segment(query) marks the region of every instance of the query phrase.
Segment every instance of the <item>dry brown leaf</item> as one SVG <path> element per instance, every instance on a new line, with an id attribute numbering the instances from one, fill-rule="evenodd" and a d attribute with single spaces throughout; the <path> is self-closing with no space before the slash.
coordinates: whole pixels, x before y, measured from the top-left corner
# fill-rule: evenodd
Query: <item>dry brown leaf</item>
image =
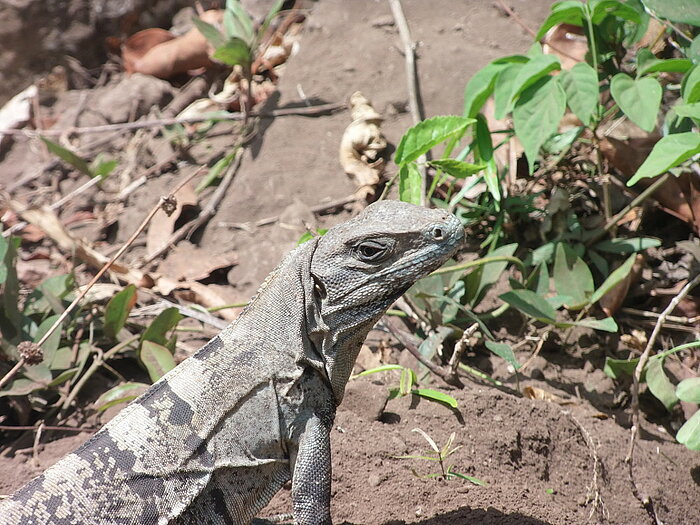
<path id="1" fill-rule="evenodd" d="M 207 308 L 217 307 L 227 304 L 223 297 L 218 294 L 213 288 L 204 284 L 194 281 L 177 283 L 177 288 L 174 292 L 176 297 L 198 304 Z M 218 311 L 217 314 L 227 320 L 232 321 L 236 319 L 242 309 L 236 308 L 229 308 Z"/>
<path id="2" fill-rule="evenodd" d="M 344 170 L 353 180 L 358 188 L 357 194 L 363 198 L 368 198 L 374 195 L 384 168 L 384 161 L 380 156 L 387 144 L 385 139 L 381 132 L 380 127 L 384 118 L 374 109 L 369 101 L 359 90 L 351 96 L 350 101 L 352 122 L 346 129 L 341 140 L 339 155 L 340 163 Z"/>
<path id="3" fill-rule="evenodd" d="M 182 241 L 170 251 L 167 257 L 158 267 L 158 272 L 163 275 L 167 275 L 171 279 L 178 281 L 182 280 L 191 281 L 197 281 L 209 277 L 211 273 L 217 270 L 231 267 L 237 263 L 237 256 L 232 253 L 213 255 L 189 242 Z"/>
<path id="4" fill-rule="evenodd" d="M 86 244 L 83 240 L 74 238 L 65 228 L 55 213 L 47 208 L 29 208 L 17 201 L 12 200 L 7 197 L 7 201 L 12 209 L 17 213 L 27 222 L 34 225 L 44 231 L 58 246 L 61 251 L 67 254 L 74 255 L 92 268 L 100 269 L 110 260 Z M 154 285 L 151 277 L 136 269 L 130 268 L 119 263 L 114 263 L 109 270 L 123 281 L 135 284 L 140 287 L 150 287 Z"/>
<path id="5" fill-rule="evenodd" d="M 146 243 L 147 254 L 154 253 L 167 245 L 174 231 L 176 222 L 180 216 L 185 206 L 195 206 L 197 203 L 197 196 L 194 190 L 190 184 L 185 184 L 174 196 L 177 202 L 175 211 L 170 215 L 163 213 L 157 213 L 153 218 L 147 230 Z"/>
<path id="6" fill-rule="evenodd" d="M 620 282 L 605 294 L 599 301 L 600 306 L 607 316 L 613 316 L 619 309 L 622 305 L 626 297 L 631 286 L 639 280 L 644 264 L 644 256 L 638 253 L 633 264 L 629 274 Z"/>
<path id="7" fill-rule="evenodd" d="M 178 74 L 201 68 L 210 68 L 213 64 L 210 57 L 213 52 L 213 48 L 197 28 L 193 27 L 184 35 L 177 37 L 161 29 L 148 29 L 135 34 L 123 44 L 122 49 L 125 70 L 129 73 L 141 73 L 151 75 L 159 78 L 166 79 Z M 208 10 L 202 14 L 201 19 L 213 25 L 220 24 L 223 18 L 223 10 Z"/>
<path id="8" fill-rule="evenodd" d="M 700 184 L 696 177 L 686 174 L 676 177 L 671 177 L 660 187 L 654 192 L 653 196 L 659 203 L 664 211 L 690 224 L 696 232 L 700 232 Z M 637 138 L 624 141 L 609 136 L 600 142 L 601 151 L 608 161 L 623 175 L 625 180 L 631 178 L 644 161 L 655 144 L 658 140 L 659 136 L 650 136 L 643 138 Z M 642 179 L 635 187 L 644 188 L 652 184 L 657 178 Z"/>
<path id="9" fill-rule="evenodd" d="M 576 63 L 585 61 L 585 56 L 588 50 L 587 40 L 581 27 L 565 24 L 559 24 L 548 31 L 543 40 L 543 52 L 546 54 L 552 54 L 558 57 L 561 63 L 562 69 L 567 70 L 571 69 Z"/>
<path id="10" fill-rule="evenodd" d="M 529 399 L 533 399 L 556 403 L 562 405 L 573 404 L 573 401 L 565 399 L 557 395 L 537 387 L 529 386 L 523 387 L 523 396 Z"/>

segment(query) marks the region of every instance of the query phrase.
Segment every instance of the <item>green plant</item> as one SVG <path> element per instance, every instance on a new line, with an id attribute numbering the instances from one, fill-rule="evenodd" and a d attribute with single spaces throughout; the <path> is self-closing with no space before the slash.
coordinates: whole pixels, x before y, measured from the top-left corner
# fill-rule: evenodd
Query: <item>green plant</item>
<path id="1" fill-rule="evenodd" d="M 410 455 L 396 456 L 397 459 L 417 459 L 438 462 L 440 469 L 440 473 L 432 473 L 425 475 L 419 475 L 413 468 L 412 471 L 416 477 L 431 479 L 438 478 L 446 480 L 461 479 L 468 481 L 476 485 L 483 486 L 487 486 L 487 483 L 477 478 L 461 473 L 454 471 L 454 465 L 446 465 L 446 459 L 462 447 L 460 446 L 452 447 L 455 437 L 455 432 L 452 433 L 442 448 L 438 447 L 436 443 L 426 432 L 419 428 L 415 428 L 411 430 L 420 434 L 428 443 L 434 454 L 435 455 Z"/>
<path id="2" fill-rule="evenodd" d="M 59 411 L 64 414 L 90 378 L 101 368 L 122 382 L 124 378 L 110 366 L 109 360 L 116 357 L 136 357 L 154 382 L 176 365 L 173 356 L 176 340 L 173 330 L 182 317 L 176 308 L 165 309 L 146 328 L 133 324 L 127 325 L 127 317 L 136 300 L 136 289 L 134 285 L 128 285 L 112 297 L 102 311 L 95 303 L 89 303 L 77 310 L 38 348 L 37 344 L 74 297 L 76 286 L 72 274 L 60 275 L 48 278 L 22 299 L 16 268 L 16 261 L 19 238 L 0 238 L 0 285 L 2 289 L 2 299 L 0 305 L 1 352 L 11 361 L 19 362 L 24 357 L 25 364 L 0 391 L 0 397 L 27 396 L 34 410 L 46 417 Z M 115 392 L 127 389 L 126 385 L 119 385 L 105 394 L 113 405 L 116 399 Z M 105 407 L 101 401 L 98 406 Z"/>
<path id="3" fill-rule="evenodd" d="M 377 373 L 396 370 L 401 372 L 399 384 L 397 387 L 391 387 L 389 390 L 389 399 L 404 396 L 411 394 L 445 405 L 453 409 L 458 407 L 457 401 L 451 396 L 442 392 L 427 388 L 413 388 L 418 382 L 416 374 L 412 369 L 396 364 L 387 364 L 361 372 L 352 378 L 355 378 Z"/>
<path id="4" fill-rule="evenodd" d="M 57 156 L 81 172 L 91 177 L 97 177 L 106 178 L 117 166 L 117 161 L 112 159 L 107 159 L 104 155 L 100 154 L 90 163 L 72 151 L 44 137 L 40 137 L 49 151 Z"/>
<path id="5" fill-rule="evenodd" d="M 273 4 L 260 27 L 256 29 L 252 19 L 238 0 L 227 0 L 224 12 L 222 30 L 198 18 L 192 19 L 195 25 L 215 49 L 212 58 L 230 66 L 240 66 L 247 83 L 247 87 L 249 91 L 252 73 L 250 68 L 258 54 L 259 49 L 268 27 L 283 5 L 283 0 L 276 0 Z M 249 109 L 247 99 L 242 105 L 246 113 Z"/>

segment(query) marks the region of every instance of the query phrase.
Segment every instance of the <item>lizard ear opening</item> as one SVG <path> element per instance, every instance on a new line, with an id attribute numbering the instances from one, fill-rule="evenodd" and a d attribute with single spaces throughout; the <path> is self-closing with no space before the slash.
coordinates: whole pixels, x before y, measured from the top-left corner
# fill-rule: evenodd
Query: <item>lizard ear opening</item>
<path id="1" fill-rule="evenodd" d="M 327 296 L 327 292 L 325 286 L 316 275 L 311 274 L 314 282 L 314 294 L 318 300 L 324 300 Z"/>

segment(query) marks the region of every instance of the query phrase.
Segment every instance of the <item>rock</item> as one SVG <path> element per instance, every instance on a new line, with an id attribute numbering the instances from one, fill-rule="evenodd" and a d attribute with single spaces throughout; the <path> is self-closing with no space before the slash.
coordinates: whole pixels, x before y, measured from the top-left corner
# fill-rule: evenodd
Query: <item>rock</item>
<path id="1" fill-rule="evenodd" d="M 342 410 L 349 411 L 362 418 L 370 421 L 377 420 L 381 417 L 387 402 L 387 387 L 375 384 L 368 379 L 360 378 L 356 380 L 352 380 L 347 384 L 342 406 Z"/>

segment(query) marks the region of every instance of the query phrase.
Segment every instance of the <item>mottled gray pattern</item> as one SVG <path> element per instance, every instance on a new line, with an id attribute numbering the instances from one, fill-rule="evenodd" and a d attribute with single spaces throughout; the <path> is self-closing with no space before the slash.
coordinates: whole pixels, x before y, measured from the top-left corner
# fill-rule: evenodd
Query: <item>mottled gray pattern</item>
<path id="1" fill-rule="evenodd" d="M 124 410 L 91 439 L 0 505 L 0 525 L 122 525 L 248 524 L 287 480 L 291 479 L 295 521 L 299 524 L 330 524 L 331 463 L 329 431 L 360 347 L 368 331 L 394 300 L 421 277 L 440 266 L 459 247 L 464 234 L 458 219 L 446 213 L 392 201 L 373 204 L 356 218 L 330 229 L 325 236 L 305 243 L 289 254 L 268 278 L 239 318 L 190 358 L 170 372 Z"/>

